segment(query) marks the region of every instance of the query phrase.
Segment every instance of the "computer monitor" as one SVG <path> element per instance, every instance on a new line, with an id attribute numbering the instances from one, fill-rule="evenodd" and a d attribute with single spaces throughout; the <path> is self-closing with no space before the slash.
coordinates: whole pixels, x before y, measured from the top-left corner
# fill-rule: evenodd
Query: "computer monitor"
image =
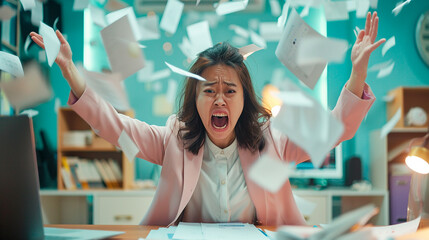
<path id="1" fill-rule="evenodd" d="M 39 184 L 32 119 L 25 115 L 18 116 L 4 116 L 0 117 L 0 239 L 44 239 L 44 234 L 43 223 L 40 205 L 39 188 Z"/>
<path id="2" fill-rule="evenodd" d="M 325 160 L 320 168 L 315 168 L 310 160 L 305 162 L 303 162 L 297 165 L 295 170 L 288 176 L 291 178 L 305 178 L 312 179 L 310 178 L 319 179 L 341 179 L 343 176 L 343 167 L 342 148 L 342 144 L 339 144 L 336 148 L 332 149 L 326 157 Z"/>

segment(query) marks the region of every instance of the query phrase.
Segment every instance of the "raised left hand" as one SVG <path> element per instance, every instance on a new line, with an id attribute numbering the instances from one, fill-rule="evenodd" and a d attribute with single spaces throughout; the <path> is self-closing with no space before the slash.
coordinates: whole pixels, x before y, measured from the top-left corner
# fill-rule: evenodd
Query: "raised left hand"
<path id="1" fill-rule="evenodd" d="M 351 57 L 353 68 L 353 73 L 359 78 L 363 78 L 363 81 L 366 77 L 368 64 L 371 53 L 383 43 L 386 41 L 384 38 L 379 40 L 375 42 L 377 36 L 379 19 L 376 12 L 372 13 L 372 17 L 370 12 L 368 12 L 366 20 L 365 29 L 360 31 L 358 35 L 355 43 L 352 49 Z"/>

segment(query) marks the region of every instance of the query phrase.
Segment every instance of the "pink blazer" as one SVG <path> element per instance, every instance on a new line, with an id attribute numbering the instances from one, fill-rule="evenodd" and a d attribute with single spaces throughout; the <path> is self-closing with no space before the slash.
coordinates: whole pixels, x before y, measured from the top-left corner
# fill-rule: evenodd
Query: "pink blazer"
<path id="1" fill-rule="evenodd" d="M 124 129 L 140 150 L 137 157 L 162 166 L 161 174 L 156 192 L 150 208 L 141 222 L 144 225 L 157 225 L 164 226 L 174 224 L 188 203 L 196 186 L 200 173 L 204 147 L 201 148 L 197 155 L 194 155 L 183 148 L 183 142 L 176 136 L 180 124 L 175 115 L 170 116 L 165 126 L 150 125 L 139 120 L 120 114 L 109 104 L 87 87 L 82 96 L 78 99 L 71 93 L 68 103 L 74 111 L 82 117 L 93 129 L 97 134 L 116 146 L 120 133 Z M 250 196 L 255 206 L 259 223 L 263 225 L 306 225 L 304 219 L 297 207 L 293 197 L 290 182 L 285 183 L 277 193 L 272 193 L 260 187 L 250 179 L 248 175 L 249 168 L 263 153 L 268 153 L 286 161 L 294 161 L 301 162 L 309 159 L 306 153 L 299 147 L 292 142 L 284 135 L 267 127 L 264 131 L 264 136 L 266 140 L 266 145 L 262 152 L 257 151 L 253 153 L 247 149 L 239 148 L 239 156 Z M 332 113 L 344 123 L 345 131 L 339 142 L 352 138 L 357 130 L 362 120 L 375 100 L 371 89 L 366 85 L 362 99 L 356 96 L 344 87 L 336 106 Z"/>

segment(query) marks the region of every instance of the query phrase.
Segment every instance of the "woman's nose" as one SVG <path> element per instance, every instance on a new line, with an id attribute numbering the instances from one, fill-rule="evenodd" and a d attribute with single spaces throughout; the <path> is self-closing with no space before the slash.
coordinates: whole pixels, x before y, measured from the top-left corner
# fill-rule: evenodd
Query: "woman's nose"
<path id="1" fill-rule="evenodd" d="M 218 106 L 225 106 L 226 104 L 223 97 L 223 94 L 218 94 L 216 97 L 215 101 L 215 105 Z"/>

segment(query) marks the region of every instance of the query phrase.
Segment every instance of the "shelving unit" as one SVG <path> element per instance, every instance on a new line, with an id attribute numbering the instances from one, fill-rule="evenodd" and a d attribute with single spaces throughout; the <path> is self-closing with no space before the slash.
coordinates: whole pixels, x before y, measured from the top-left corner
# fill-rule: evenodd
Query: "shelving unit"
<path id="1" fill-rule="evenodd" d="M 58 156 L 57 172 L 58 174 L 58 190 L 66 190 L 61 174 L 62 162 L 63 157 L 76 157 L 90 159 L 90 161 L 96 159 L 112 159 L 117 162 L 120 167 L 120 170 L 122 174 L 122 181 L 119 187 L 121 189 L 130 189 L 133 187 L 134 177 L 134 161 L 133 163 L 128 160 L 123 152 L 105 140 L 98 136 L 92 131 L 92 141 L 90 145 L 79 147 L 64 146 L 63 142 L 64 134 L 69 131 L 84 130 L 91 130 L 91 127 L 78 115 L 70 108 L 60 108 L 58 114 Z M 124 113 L 129 116 L 133 116 L 133 112 Z"/>

